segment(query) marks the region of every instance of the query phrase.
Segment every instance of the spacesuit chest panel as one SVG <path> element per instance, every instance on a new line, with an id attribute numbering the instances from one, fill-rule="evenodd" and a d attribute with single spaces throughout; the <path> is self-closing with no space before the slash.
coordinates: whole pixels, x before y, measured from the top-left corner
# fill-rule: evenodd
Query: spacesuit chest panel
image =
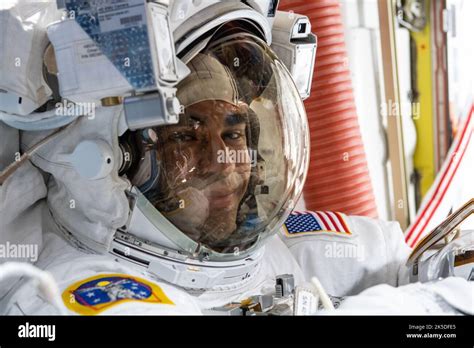
<path id="1" fill-rule="evenodd" d="M 278 236 L 271 236 L 265 243 L 265 251 L 258 268 L 257 272 L 249 278 L 230 286 L 220 286 L 200 292 L 190 292 L 197 300 L 201 309 L 206 310 L 211 308 L 225 305 L 232 302 L 240 302 L 253 296 L 271 293 L 275 292 L 275 281 L 278 275 L 285 274 L 291 274 L 294 278 L 295 285 L 297 286 L 303 283 L 304 277 L 298 264 L 293 256 L 287 247 Z"/>

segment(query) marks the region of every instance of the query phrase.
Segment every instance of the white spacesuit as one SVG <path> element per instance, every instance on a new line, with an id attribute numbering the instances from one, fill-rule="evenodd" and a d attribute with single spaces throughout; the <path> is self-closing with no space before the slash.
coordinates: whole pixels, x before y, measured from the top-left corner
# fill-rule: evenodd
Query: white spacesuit
<path id="1" fill-rule="evenodd" d="M 39 251 L 38 259 L 23 255 L 23 264 L 7 262 L 0 266 L 0 314 L 175 314 L 182 315 L 219 314 L 272 315 L 332 313 L 355 314 L 426 314 L 455 313 L 474 314 L 472 282 L 454 277 L 434 282 L 409 284 L 406 261 L 410 252 L 398 224 L 330 212 L 291 212 L 302 190 L 309 160 L 306 115 L 301 98 L 307 91 L 309 81 L 293 81 L 285 64 L 274 53 L 312 51 L 314 59 L 315 41 L 305 17 L 275 12 L 275 1 L 217 2 L 156 1 L 124 0 L 109 3 L 66 1 L 37 2 L 10 1 L 10 6 L 0 7 L 0 26 L 22 28 L 17 35 L 42 37 L 43 46 L 24 49 L 27 63 L 19 80 L 6 63 L 12 55 L 2 57 L 2 73 L 9 76 L 0 85 L 6 92 L 0 101 L 0 245 L 12 247 L 36 245 Z M 287 51 L 276 41 L 270 50 L 272 27 L 287 33 Z M 3 255 L 2 261 L 19 261 L 21 254 Z M 12 45 L 14 37 L 3 38 L 2 44 Z"/>

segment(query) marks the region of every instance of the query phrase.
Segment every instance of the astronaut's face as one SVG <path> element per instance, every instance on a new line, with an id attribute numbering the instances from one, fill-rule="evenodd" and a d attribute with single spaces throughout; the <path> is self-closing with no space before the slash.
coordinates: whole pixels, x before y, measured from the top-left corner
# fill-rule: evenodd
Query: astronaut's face
<path id="1" fill-rule="evenodd" d="M 251 172 L 251 164 L 246 133 L 248 122 L 245 106 L 240 107 L 223 101 L 201 101 L 186 108 L 185 113 L 180 118 L 179 124 L 161 128 L 158 134 L 162 148 L 160 152 L 163 171 L 161 189 L 169 197 L 174 197 L 178 199 L 179 208 L 166 217 L 192 238 L 209 244 L 226 238 L 235 230 L 239 205 L 246 192 Z"/>

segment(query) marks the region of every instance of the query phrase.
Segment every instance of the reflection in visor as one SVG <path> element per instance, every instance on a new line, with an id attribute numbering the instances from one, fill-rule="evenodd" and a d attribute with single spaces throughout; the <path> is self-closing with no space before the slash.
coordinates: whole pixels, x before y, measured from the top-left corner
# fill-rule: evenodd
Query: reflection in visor
<path id="1" fill-rule="evenodd" d="M 133 183 L 162 214 L 187 236 L 219 253 L 234 253 L 248 248 L 256 242 L 259 235 L 280 224 L 292 201 L 301 190 L 307 163 L 306 152 L 303 145 L 306 140 L 306 125 L 304 109 L 298 93 L 287 72 L 264 44 L 244 35 L 214 46 L 199 54 L 188 64 L 192 73 L 178 85 L 178 97 L 185 109 L 178 124 L 142 130 L 134 133 L 134 140 L 140 152 L 140 163 L 127 174 Z"/>
<path id="2" fill-rule="evenodd" d="M 189 236 L 195 240 L 214 247 L 230 237 L 245 220 L 250 207 L 244 207 L 252 173 L 252 151 L 248 140 L 251 136 L 248 118 L 248 108 L 245 104 L 238 106 L 222 101 L 207 100 L 187 107 L 184 115 L 178 125 L 163 127 L 157 131 L 161 151 L 158 155 L 163 171 L 157 196 L 149 199 L 172 222 Z"/>

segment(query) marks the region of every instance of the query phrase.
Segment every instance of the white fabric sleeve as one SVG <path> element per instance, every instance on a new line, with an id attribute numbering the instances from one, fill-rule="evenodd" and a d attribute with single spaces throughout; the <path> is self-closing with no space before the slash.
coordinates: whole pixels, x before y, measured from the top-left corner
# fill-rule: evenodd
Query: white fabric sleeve
<path id="1" fill-rule="evenodd" d="M 301 268 L 307 281 L 314 276 L 320 280 L 323 286 L 330 295 L 337 296 L 355 295 L 372 286 L 385 283 L 394 286 L 405 283 L 409 280 L 404 266 L 410 252 L 398 223 L 381 221 L 364 217 L 344 215 L 350 230 L 350 235 L 338 233 L 316 231 L 311 233 L 289 235 L 282 230 L 279 235 L 291 252 Z"/>
<path id="2" fill-rule="evenodd" d="M 366 290 L 356 296 L 349 296 L 342 302 L 337 310 L 333 312 L 328 312 L 322 311 L 317 314 L 354 315 L 430 315 L 453 314 L 461 314 L 474 315 L 474 283 L 458 277 L 450 277 L 440 281 L 425 283 L 414 283 L 396 288 L 385 284 L 376 286 Z"/>
<path id="3" fill-rule="evenodd" d="M 384 237 L 387 259 L 387 265 L 388 275 L 391 279 L 390 283 L 398 286 L 408 284 L 409 282 L 409 269 L 405 266 L 412 249 L 407 244 L 403 233 L 398 222 L 390 221 L 377 220 L 381 227 L 381 232 Z"/>
<path id="4" fill-rule="evenodd" d="M 46 196 L 47 190 L 41 173 L 27 160 L 0 186 L 0 263 L 10 261 L 35 263 L 42 248 L 42 210 L 44 203 L 38 201 Z M 18 150 L 18 131 L 10 128 L 0 122 L 0 169 L 3 169 L 15 160 L 15 154 Z M 5 293 L 11 288 L 12 284 L 4 281 L 0 285 L 0 302 Z"/>

